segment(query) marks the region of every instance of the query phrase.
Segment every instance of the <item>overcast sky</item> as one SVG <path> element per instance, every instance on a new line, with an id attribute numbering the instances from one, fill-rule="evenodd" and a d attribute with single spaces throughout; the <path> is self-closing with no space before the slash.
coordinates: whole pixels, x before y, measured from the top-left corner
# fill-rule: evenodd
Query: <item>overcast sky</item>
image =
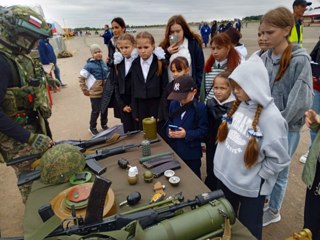
<path id="1" fill-rule="evenodd" d="M 123 17 L 127 25 L 138 25 L 161 24 L 165 24 L 172 15 L 181 14 L 185 17 L 188 22 L 208 21 L 226 19 L 242 18 L 248 16 L 263 14 L 270 9 L 280 6 L 285 6 L 291 9 L 293 0 L 199 0 L 161 0 L 159 1 L 153 0 L 94 0 L 6 0 L 1 0 L 0 3 L 3 6 L 8 6 L 18 4 L 33 6 L 38 4 L 41 5 L 47 20 L 55 20 L 63 26 L 73 27 L 101 27 L 105 24 L 110 22 L 114 17 Z M 313 0 L 313 6 L 320 5 L 320 0 Z"/>

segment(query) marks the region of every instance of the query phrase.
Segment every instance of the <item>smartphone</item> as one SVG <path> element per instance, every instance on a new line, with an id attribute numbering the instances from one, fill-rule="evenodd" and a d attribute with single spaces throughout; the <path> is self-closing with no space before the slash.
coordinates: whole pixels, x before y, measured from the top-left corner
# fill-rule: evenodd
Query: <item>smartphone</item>
<path id="1" fill-rule="evenodd" d="M 177 35 L 170 35 L 169 38 L 170 45 L 174 44 L 178 42 L 178 38 Z"/>
<path id="2" fill-rule="evenodd" d="M 169 127 L 171 131 L 179 131 L 179 127 L 175 125 L 168 125 L 168 127 Z"/>

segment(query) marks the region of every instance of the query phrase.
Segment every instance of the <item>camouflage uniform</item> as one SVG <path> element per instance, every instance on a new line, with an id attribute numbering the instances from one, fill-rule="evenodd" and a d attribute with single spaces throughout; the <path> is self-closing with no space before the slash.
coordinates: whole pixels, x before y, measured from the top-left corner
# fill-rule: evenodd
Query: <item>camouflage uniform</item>
<path id="1" fill-rule="evenodd" d="M 40 151 L 29 143 L 31 133 L 42 134 L 52 137 L 47 119 L 51 116 L 51 107 L 48 100 L 47 83 L 46 77 L 42 68 L 38 61 L 34 61 L 29 54 L 32 48 L 40 37 L 46 37 L 50 36 L 51 30 L 43 18 L 28 7 L 14 6 L 5 8 L 0 6 L 0 17 L 1 21 L 0 26 L 0 51 L 1 59 L 5 61 L 6 65 L 0 67 L 4 71 L 9 69 L 11 78 L 3 79 L 0 75 L 0 81 L 9 81 L 7 86 L 1 85 L 0 91 L 5 94 L 0 96 L 0 109 L 1 117 L 7 122 L 1 121 L 0 126 L 0 161 L 9 161 L 13 158 L 33 154 Z M 22 171 L 31 169 L 32 162 L 24 162 L 13 167 L 18 176 Z M 24 203 L 30 190 L 30 183 L 20 189 Z M 8 126 L 15 130 L 15 135 L 11 136 L 8 130 Z M 21 139 L 20 134 L 24 136 L 23 142 Z"/>

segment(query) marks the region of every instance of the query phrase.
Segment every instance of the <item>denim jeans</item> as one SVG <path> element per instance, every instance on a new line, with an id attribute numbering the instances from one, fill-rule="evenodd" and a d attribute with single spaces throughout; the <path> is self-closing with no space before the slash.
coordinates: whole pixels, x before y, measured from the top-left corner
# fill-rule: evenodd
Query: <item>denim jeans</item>
<path id="1" fill-rule="evenodd" d="M 279 174 L 277 180 L 270 196 L 269 207 L 273 212 L 275 212 L 279 211 L 283 202 L 284 197 L 288 181 L 289 170 L 289 166 L 288 166 L 282 170 Z M 288 152 L 290 156 L 291 157 L 292 157 L 298 145 L 300 138 L 300 132 L 298 131 L 289 131 L 288 136 Z"/>
<path id="2" fill-rule="evenodd" d="M 312 109 L 318 114 L 320 114 L 320 92 L 314 89 L 313 92 L 314 90 L 313 102 Z M 315 132 L 311 130 L 310 129 L 311 144 L 310 142 L 309 149 L 316 136 L 316 132 Z"/>
<path id="3" fill-rule="evenodd" d="M 55 78 L 62 84 L 62 82 L 60 78 L 60 70 L 57 65 L 58 64 L 55 64 L 54 71 Z"/>

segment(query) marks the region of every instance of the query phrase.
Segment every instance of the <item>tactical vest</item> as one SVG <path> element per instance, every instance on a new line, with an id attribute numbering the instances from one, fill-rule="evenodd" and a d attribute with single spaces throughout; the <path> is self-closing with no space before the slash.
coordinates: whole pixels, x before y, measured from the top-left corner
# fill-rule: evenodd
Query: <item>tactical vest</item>
<path id="1" fill-rule="evenodd" d="M 291 33 L 289 37 L 289 41 L 293 44 L 299 44 L 301 48 L 302 47 L 303 37 L 303 27 L 301 23 L 300 28 L 300 39 L 299 39 L 297 31 L 296 25 L 295 23 L 292 29 Z"/>
<path id="2" fill-rule="evenodd" d="M 19 124 L 23 126 L 27 124 L 33 125 L 34 117 L 31 121 L 30 116 L 36 115 L 37 125 L 40 125 L 42 134 L 47 134 L 45 122 L 51 115 L 51 108 L 48 95 L 46 77 L 38 59 L 32 59 L 29 55 L 25 54 L 16 55 L 0 43 L 0 51 L 8 60 L 9 65 L 11 66 L 13 79 L 13 86 L 8 88 L 7 88 L 2 107 L 4 113 Z M 2 134 L 0 132 L 0 140 Z M 16 70 L 16 69 L 18 69 L 18 74 Z"/>

